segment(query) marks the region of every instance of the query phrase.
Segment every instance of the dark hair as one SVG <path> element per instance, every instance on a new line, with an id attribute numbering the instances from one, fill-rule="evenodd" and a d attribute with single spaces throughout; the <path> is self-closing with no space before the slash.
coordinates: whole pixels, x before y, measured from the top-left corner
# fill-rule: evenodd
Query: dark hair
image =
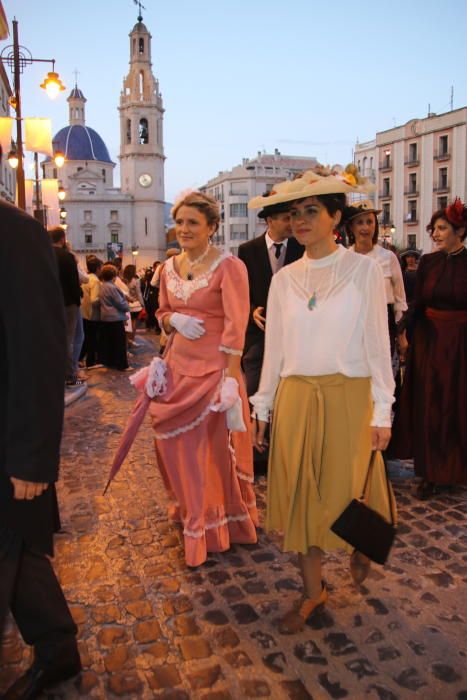
<path id="1" fill-rule="evenodd" d="M 102 267 L 101 272 L 101 277 L 103 281 L 112 281 L 117 275 L 117 269 L 114 264 L 109 264 L 107 263 Z"/>
<path id="2" fill-rule="evenodd" d="M 352 245 L 355 243 L 355 237 L 351 230 L 352 223 L 359 217 L 356 216 L 346 222 L 345 227 L 348 238 L 349 244 Z M 379 223 L 375 212 L 368 212 L 362 211 L 358 216 L 365 214 L 369 214 L 369 213 L 373 214 L 375 221 L 375 230 L 372 239 L 373 246 L 377 243 L 379 238 Z"/>
<path id="3" fill-rule="evenodd" d="M 54 244 L 58 243 L 66 238 L 65 230 L 61 227 L 57 226 L 52 228 L 48 231 L 51 239 Z"/>
<path id="4" fill-rule="evenodd" d="M 88 258 L 87 259 L 87 269 L 89 273 L 91 273 L 95 274 L 102 266 L 102 261 L 98 258 L 96 256 L 92 256 Z"/>
<path id="5" fill-rule="evenodd" d="M 122 266 L 122 258 L 118 256 L 116 256 L 112 261 L 112 263 L 111 263 L 117 270 L 121 270 Z"/>
<path id="6" fill-rule="evenodd" d="M 125 281 L 129 283 L 130 282 L 137 276 L 136 273 L 136 266 L 132 264 L 128 264 L 130 265 L 126 265 L 123 271 L 123 277 Z"/>
<path id="7" fill-rule="evenodd" d="M 332 194 L 316 195 L 316 199 L 325 207 L 329 215 L 332 216 L 338 211 L 343 212 L 346 206 L 346 195 L 343 193 L 334 193 Z"/>
<path id="8" fill-rule="evenodd" d="M 437 220 L 442 219 L 449 224 L 453 228 L 456 233 L 460 228 L 464 228 L 464 233 L 461 237 L 461 241 L 465 240 L 467 233 L 467 222 L 457 225 L 451 222 L 448 218 L 446 214 L 446 209 L 439 209 L 433 213 L 429 223 L 426 228 L 432 238 L 434 230 L 435 225 Z"/>

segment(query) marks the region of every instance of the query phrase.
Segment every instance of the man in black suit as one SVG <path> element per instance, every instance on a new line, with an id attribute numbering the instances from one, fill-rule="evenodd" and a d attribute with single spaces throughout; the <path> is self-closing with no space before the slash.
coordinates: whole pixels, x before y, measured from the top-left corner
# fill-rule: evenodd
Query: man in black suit
<path id="1" fill-rule="evenodd" d="M 34 647 L 35 656 L 33 665 L 3 696 L 4 700 L 33 699 L 49 685 L 77 674 L 81 666 L 76 640 L 77 629 L 47 555 L 52 555 L 56 513 L 54 482 L 58 479 L 59 452 L 63 420 L 66 343 L 63 297 L 58 278 L 56 261 L 47 232 L 39 223 L 17 208 L 0 201 L 0 641 L 2 636 L 6 615 L 10 610 L 26 643 Z"/>
<path id="2" fill-rule="evenodd" d="M 258 389 L 264 352 L 264 335 L 266 316 L 267 299 L 272 276 L 285 265 L 293 262 L 303 256 L 304 248 L 291 236 L 290 215 L 288 211 L 288 203 L 264 207 L 257 215 L 267 223 L 267 231 L 262 235 L 239 246 L 238 256 L 247 267 L 250 291 L 250 316 L 246 334 L 245 345 L 242 363 L 246 378 L 248 396 L 252 396 Z M 267 450 L 260 454 L 255 450 L 255 471 L 262 471 L 267 460 Z"/>

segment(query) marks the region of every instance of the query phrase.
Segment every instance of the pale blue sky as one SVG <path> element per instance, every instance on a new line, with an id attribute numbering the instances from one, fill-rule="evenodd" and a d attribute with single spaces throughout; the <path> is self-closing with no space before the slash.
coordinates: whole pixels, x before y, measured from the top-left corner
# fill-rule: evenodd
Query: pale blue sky
<path id="1" fill-rule="evenodd" d="M 454 108 L 467 105 L 467 43 L 464 36 L 467 25 L 467 2 L 463 0 L 394 0 L 385 3 L 372 1 L 262 0 L 144 0 L 143 20 L 152 34 L 153 73 L 159 80 L 165 107 L 166 198 L 171 201 L 179 190 L 203 184 L 206 180 L 264 149 L 289 154 L 315 156 L 323 162 L 349 162 L 354 142 L 371 139 L 376 132 L 427 114 L 428 103 L 437 114 L 449 110 L 451 85 L 454 85 Z M 119 145 L 118 101 L 123 79 L 128 70 L 129 50 L 128 34 L 137 20 L 137 9 L 131 0 L 81 0 L 75 3 L 53 0 L 3 0 L 8 19 L 19 19 L 20 40 L 37 58 L 56 58 L 56 67 L 68 89 L 52 104 L 38 86 L 49 67 L 36 63 L 23 73 L 23 115 L 52 117 L 54 133 L 69 122 L 66 98 L 74 82 L 73 69 L 79 69 L 78 83 L 88 100 L 86 107 L 87 124 L 99 132 L 108 146 L 112 159 L 117 161 Z"/>

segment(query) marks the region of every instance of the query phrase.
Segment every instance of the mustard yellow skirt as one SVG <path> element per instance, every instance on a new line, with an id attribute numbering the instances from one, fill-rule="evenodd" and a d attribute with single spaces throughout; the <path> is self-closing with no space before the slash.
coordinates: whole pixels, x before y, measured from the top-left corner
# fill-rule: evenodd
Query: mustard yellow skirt
<path id="1" fill-rule="evenodd" d="M 283 531 L 284 535 L 284 550 L 306 553 L 310 547 L 315 546 L 325 551 L 341 549 L 351 552 L 353 548 L 332 532 L 329 528 L 352 499 L 360 497 L 371 454 L 371 438 L 370 423 L 372 415 L 370 378 L 350 378 L 340 374 L 313 377 L 293 376 L 282 379 L 276 395 L 270 445 L 266 529 Z M 369 485 L 368 505 L 389 520 L 389 502 L 382 457 L 379 453 L 375 460 Z M 394 497 L 391 489 L 394 513 L 396 509 Z"/>

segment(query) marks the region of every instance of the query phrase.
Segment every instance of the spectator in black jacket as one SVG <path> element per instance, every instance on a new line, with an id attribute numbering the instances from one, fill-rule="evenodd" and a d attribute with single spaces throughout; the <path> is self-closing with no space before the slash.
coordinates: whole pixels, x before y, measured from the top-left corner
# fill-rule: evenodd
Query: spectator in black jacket
<path id="1" fill-rule="evenodd" d="M 12 613 L 24 641 L 34 647 L 34 664 L 2 697 L 6 700 L 38 697 L 43 689 L 56 682 L 74 676 L 81 667 L 76 641 L 76 628 L 48 556 L 53 554 L 53 533 L 55 526 L 56 505 L 53 484 L 58 479 L 59 454 L 63 415 L 63 384 L 65 376 L 65 323 L 63 306 L 54 255 L 46 232 L 38 222 L 13 206 L 0 201 L 0 639 L 8 609 Z M 32 289 L 34 296 L 34 314 L 29 313 Z M 31 342 L 35 349 L 31 355 Z"/>
<path id="2" fill-rule="evenodd" d="M 49 231 L 57 262 L 60 282 L 62 289 L 65 310 L 67 355 L 66 386 L 77 386 L 83 384 L 83 380 L 78 378 L 76 368 L 73 361 L 75 334 L 81 300 L 81 293 L 76 258 L 67 250 L 65 231 L 60 227 L 55 227 Z"/>

